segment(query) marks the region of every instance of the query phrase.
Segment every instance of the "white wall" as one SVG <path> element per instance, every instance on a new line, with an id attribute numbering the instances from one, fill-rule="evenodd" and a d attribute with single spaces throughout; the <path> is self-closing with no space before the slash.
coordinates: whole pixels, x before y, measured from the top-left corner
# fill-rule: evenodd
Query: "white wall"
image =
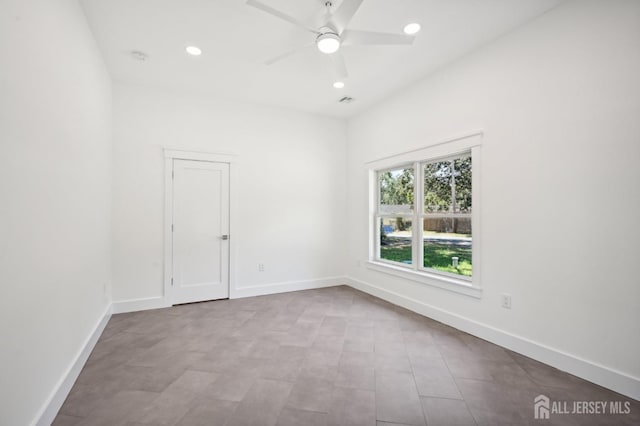
<path id="1" fill-rule="evenodd" d="M 111 91 L 110 80 L 79 5 L 73 0 L 39 1 L 3 0 L 0 4 L 0 193 L 0 270 L 2 274 L 2 296 L 0 300 L 0 425 L 25 425 L 35 421 L 67 373 L 85 342 L 103 316 L 109 303 L 103 287 L 110 282 Z"/>
<path id="2" fill-rule="evenodd" d="M 400 299 L 428 307 L 442 317 L 510 343 L 530 341 L 553 349 L 539 354 L 548 361 L 560 360 L 548 353 L 565 352 L 571 360 L 560 366 L 570 368 L 579 358 L 621 373 L 599 381 L 639 398 L 640 394 L 640 289 L 638 276 L 640 189 L 640 12 L 640 1 L 579 1 L 566 4 L 513 33 L 461 59 L 349 122 L 348 132 L 349 208 L 349 275 L 370 290 L 377 286 L 381 293 L 395 292 Z M 486 131 L 482 150 L 481 211 L 483 298 L 479 300 L 396 278 L 357 266 L 357 261 L 367 259 L 367 179 L 364 162 L 439 142 L 459 134 L 480 129 Z M 512 293 L 513 310 L 500 308 L 500 293 Z M 575 369 L 597 381 L 598 372 Z"/>
<path id="3" fill-rule="evenodd" d="M 113 228 L 114 301 L 118 302 L 161 297 L 163 293 L 163 271 L 164 147 L 207 152 L 230 153 L 237 155 L 238 179 L 236 190 L 237 214 L 233 219 L 238 226 L 230 232 L 236 248 L 236 264 L 231 267 L 237 290 L 253 286 L 329 278 L 344 274 L 343 249 L 346 238 L 345 188 L 346 174 L 346 125 L 344 121 L 274 108 L 156 90 L 116 83 L 114 94 L 114 195 Z M 265 264 L 265 272 L 258 272 L 258 263 Z M 275 287 L 258 291 L 275 291 Z"/>

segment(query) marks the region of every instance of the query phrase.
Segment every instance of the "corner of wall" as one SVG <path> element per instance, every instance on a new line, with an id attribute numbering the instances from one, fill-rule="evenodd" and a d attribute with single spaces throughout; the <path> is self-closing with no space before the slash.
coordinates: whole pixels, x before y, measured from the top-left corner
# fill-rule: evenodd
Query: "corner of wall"
<path id="1" fill-rule="evenodd" d="M 111 317 L 112 313 L 112 305 L 108 304 L 100 319 L 84 342 L 74 359 L 70 364 L 58 382 L 31 424 L 39 426 L 49 426 L 54 420 L 86 363 L 90 355 Z"/>

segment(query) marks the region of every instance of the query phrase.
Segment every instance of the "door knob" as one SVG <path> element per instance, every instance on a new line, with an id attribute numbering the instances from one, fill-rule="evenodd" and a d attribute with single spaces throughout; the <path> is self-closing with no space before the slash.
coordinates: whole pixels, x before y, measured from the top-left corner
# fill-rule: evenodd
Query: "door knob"
<path id="1" fill-rule="evenodd" d="M 223 240 L 227 240 L 229 239 L 229 235 L 222 235 L 221 238 Z"/>

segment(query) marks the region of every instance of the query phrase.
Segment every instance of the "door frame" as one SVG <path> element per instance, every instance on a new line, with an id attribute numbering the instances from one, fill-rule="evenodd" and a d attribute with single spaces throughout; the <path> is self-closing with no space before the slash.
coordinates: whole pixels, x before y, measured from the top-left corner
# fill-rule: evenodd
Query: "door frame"
<path id="1" fill-rule="evenodd" d="M 237 183 L 237 156 L 229 153 L 215 153 L 183 150 L 164 148 L 164 223 L 163 227 L 164 249 L 164 276 L 163 297 L 165 306 L 172 306 L 173 251 L 173 234 L 172 230 L 173 216 L 173 160 L 185 160 L 224 163 L 229 164 L 229 266 L 229 299 L 235 298 L 235 272 L 236 256 L 234 232 L 236 228 L 235 220 L 237 216 L 237 193 L 236 189 Z"/>

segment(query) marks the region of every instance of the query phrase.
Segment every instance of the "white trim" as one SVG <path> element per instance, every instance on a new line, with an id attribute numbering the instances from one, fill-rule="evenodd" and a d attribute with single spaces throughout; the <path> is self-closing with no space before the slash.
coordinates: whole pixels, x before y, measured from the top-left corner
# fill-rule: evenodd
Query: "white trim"
<path id="1" fill-rule="evenodd" d="M 457 137 L 447 139 L 435 144 L 370 161 L 364 163 L 365 168 L 371 170 L 393 169 L 397 165 L 416 163 L 417 160 L 421 161 L 449 157 L 458 153 L 462 153 L 482 144 L 483 131 L 475 131 L 470 133 Z"/>
<path id="2" fill-rule="evenodd" d="M 239 203 L 239 167 L 237 163 L 230 162 L 229 173 L 229 236 L 229 274 L 228 278 L 229 284 L 229 299 L 235 298 L 236 278 L 236 268 L 237 250 L 238 244 L 236 244 L 237 231 L 240 227 L 238 221 L 240 208 Z"/>
<path id="3" fill-rule="evenodd" d="M 395 304 L 463 331 L 566 372 L 634 399 L 640 400 L 640 379 L 620 371 L 590 361 L 534 341 L 479 322 L 406 296 L 351 277 L 346 277 L 345 281 L 349 286 Z"/>
<path id="4" fill-rule="evenodd" d="M 116 301 L 112 302 L 112 313 L 116 314 L 141 311 L 154 309 L 158 309 L 170 307 L 172 305 L 162 296 L 154 297 Z"/>
<path id="5" fill-rule="evenodd" d="M 142 305 L 156 307 L 144 307 L 140 309 L 133 309 L 127 312 L 136 310 L 153 309 L 171 306 L 171 284 L 173 263 L 172 242 L 173 234 L 171 230 L 172 225 L 173 195 L 173 159 L 226 163 L 229 164 L 229 291 L 229 298 L 235 298 L 236 261 L 237 255 L 234 234 L 236 229 L 236 223 L 238 208 L 238 156 L 232 153 L 188 151 L 164 147 L 164 154 L 165 161 L 164 180 L 165 201 L 164 206 L 164 269 L 163 302 L 155 304 L 151 301 L 149 305 Z M 130 303 L 127 301 L 119 303 Z"/>
<path id="6" fill-rule="evenodd" d="M 230 295 L 230 299 L 259 296 L 301 290 L 321 288 L 334 286 L 345 285 L 346 276 L 335 276 L 315 279 L 252 285 L 236 288 Z M 163 296 L 154 297 L 116 301 L 112 302 L 112 313 L 116 314 L 166 308 L 173 306 L 166 302 Z"/>
<path id="7" fill-rule="evenodd" d="M 107 324 L 112 315 L 111 304 L 109 304 L 95 326 L 92 331 L 86 339 L 71 364 L 58 382 L 50 395 L 30 425 L 45 426 L 49 426 L 54 420 L 67 397 L 80 373 Z"/>
<path id="8" fill-rule="evenodd" d="M 163 229 L 164 249 L 164 255 L 163 260 L 164 264 L 163 291 L 163 305 L 170 305 L 170 299 L 173 270 L 173 240 L 172 223 L 173 219 L 172 215 L 173 207 L 173 157 L 168 157 L 165 149 L 164 193 L 165 191 L 164 215 L 164 225 Z"/>
<path id="9" fill-rule="evenodd" d="M 315 289 L 342 285 L 346 284 L 346 276 L 336 276 L 334 277 L 330 277 L 307 280 L 282 282 L 278 283 L 263 284 L 247 286 L 235 289 L 234 296 L 233 298 L 240 298 L 264 295 L 288 292 L 302 290 Z"/>
<path id="10" fill-rule="evenodd" d="M 450 276 L 445 276 L 444 274 L 430 273 L 423 270 L 418 271 L 399 265 L 394 265 L 389 262 L 382 263 L 381 261 L 369 261 L 365 263 L 367 268 L 376 271 L 425 284 L 476 298 L 482 298 L 482 289 L 472 285 L 470 280 L 460 279 Z"/>
<path id="11" fill-rule="evenodd" d="M 237 155 L 230 153 L 222 153 L 194 151 L 189 151 L 166 148 L 164 148 L 164 158 L 177 159 L 214 162 L 231 163 L 237 161 Z"/>

